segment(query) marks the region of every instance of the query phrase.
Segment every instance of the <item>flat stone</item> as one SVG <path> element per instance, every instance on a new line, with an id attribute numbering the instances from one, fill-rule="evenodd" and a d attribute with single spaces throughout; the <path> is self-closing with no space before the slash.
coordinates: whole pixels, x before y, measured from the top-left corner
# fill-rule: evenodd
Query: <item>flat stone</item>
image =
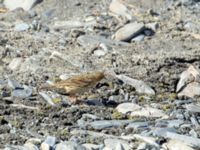
<path id="1" fill-rule="evenodd" d="M 142 34 L 141 34 L 137 36 L 132 39 L 131 42 L 139 42 L 144 40 L 145 36 Z"/>
<path id="2" fill-rule="evenodd" d="M 179 94 L 178 92 L 178 97 L 186 96 L 192 98 L 195 96 L 196 96 L 200 95 L 200 83 L 196 82 L 191 82 L 193 83 L 189 83 Z"/>
<path id="3" fill-rule="evenodd" d="M 176 129 L 172 128 L 156 128 L 152 130 L 153 132 L 154 137 L 155 136 L 164 137 L 165 134 L 169 132 L 171 132 L 176 133 Z"/>
<path id="4" fill-rule="evenodd" d="M 101 45 L 99 44 L 103 43 L 107 45 L 112 45 L 127 46 L 128 44 L 129 43 L 115 41 L 110 39 L 108 39 L 102 36 L 90 35 L 81 35 L 83 36 L 79 36 L 77 39 L 78 42 L 81 46 L 86 47 L 93 45 Z"/>
<path id="5" fill-rule="evenodd" d="M 140 80 L 134 79 L 124 75 L 117 75 L 116 77 L 121 80 L 126 84 L 134 87 L 138 93 L 141 93 L 151 95 L 155 95 L 155 91 L 149 86 L 144 82 Z"/>
<path id="6" fill-rule="evenodd" d="M 86 148 L 88 150 L 98 150 L 103 146 L 101 145 L 92 144 L 88 143 L 83 144 L 81 145 Z"/>
<path id="7" fill-rule="evenodd" d="M 19 69 L 19 67 L 21 64 L 23 60 L 22 58 L 15 58 L 10 62 L 9 66 L 8 64 L 9 69 L 14 70 L 12 71 Z"/>
<path id="8" fill-rule="evenodd" d="M 49 136 L 45 139 L 44 143 L 46 143 L 51 147 L 53 147 L 55 144 L 57 139 L 55 138 L 57 137 Z"/>
<path id="9" fill-rule="evenodd" d="M 196 150 L 194 149 L 185 143 L 179 140 L 173 140 L 175 139 L 169 141 L 165 144 L 164 145 L 163 147 L 165 147 L 169 150 Z"/>
<path id="10" fill-rule="evenodd" d="M 178 128 L 185 122 L 182 120 L 177 120 L 179 119 L 175 120 L 171 120 L 167 121 L 168 123 L 168 127 L 170 128 L 175 127 L 173 128 Z"/>
<path id="11" fill-rule="evenodd" d="M 136 129 L 142 128 L 142 129 L 150 127 L 149 126 L 148 122 L 133 122 L 135 123 L 131 123 L 125 128 L 127 129 L 131 128 Z"/>
<path id="12" fill-rule="evenodd" d="M 12 97 L 22 98 L 26 98 L 31 96 L 32 94 L 32 89 L 27 87 L 23 89 L 17 89 L 13 91 L 12 92 Z"/>
<path id="13" fill-rule="evenodd" d="M 135 121 L 131 120 L 102 120 L 100 121 L 95 121 L 88 124 L 89 125 L 93 127 L 94 129 L 98 129 L 98 130 L 106 128 L 117 127 L 124 125 L 126 125 Z"/>
<path id="14" fill-rule="evenodd" d="M 13 0 L 15 1 L 11 0 L 4 0 L 4 4 L 6 7 L 7 8 L 10 10 L 13 10 L 17 8 L 22 8 L 27 11 L 28 10 L 29 10 L 38 2 L 40 1 L 38 0 Z"/>
<path id="15" fill-rule="evenodd" d="M 116 109 L 117 111 L 124 114 L 131 112 L 136 111 L 141 109 L 141 106 L 138 105 L 133 103 L 122 103 L 120 104 L 116 107 Z"/>
<path id="16" fill-rule="evenodd" d="M 124 150 L 131 150 L 131 148 L 128 142 L 124 141 L 125 140 L 115 139 L 105 139 L 104 142 L 105 146 L 114 150 L 116 150 L 118 144 L 121 144 L 123 146 Z"/>
<path id="17" fill-rule="evenodd" d="M 118 30 L 115 34 L 115 39 L 118 41 L 129 41 L 133 38 L 140 34 L 145 28 L 144 24 L 143 23 L 139 23 L 136 22 L 132 23 L 127 24 Z"/>
<path id="18" fill-rule="evenodd" d="M 9 78 L 8 77 L 7 83 L 8 81 L 8 86 L 13 89 L 20 88 L 22 88 L 22 86 L 16 81 Z"/>
<path id="19" fill-rule="evenodd" d="M 22 23 L 15 25 L 15 26 L 14 30 L 19 32 L 26 31 L 28 30 L 30 26 L 28 24 L 24 23 Z"/>
<path id="20" fill-rule="evenodd" d="M 67 142 L 64 142 L 57 144 L 55 150 L 86 150 L 86 148 L 82 146 L 77 144 L 77 143 L 69 141 L 65 141 Z"/>
<path id="21" fill-rule="evenodd" d="M 113 13 L 119 16 L 126 18 L 127 20 L 131 20 L 132 18 L 131 14 L 132 12 L 119 0 L 112 0 L 111 4 L 110 2 L 109 10 Z"/>
<path id="22" fill-rule="evenodd" d="M 188 111 L 194 113 L 200 113 L 200 105 L 198 104 L 189 104 L 185 105 L 185 106 L 187 110 Z"/>
<path id="23" fill-rule="evenodd" d="M 26 150 L 39 150 L 39 148 L 35 145 L 31 143 L 27 143 L 23 145 L 25 146 L 24 147 L 28 149 Z"/>
<path id="24" fill-rule="evenodd" d="M 168 116 L 161 110 L 154 108 L 152 108 L 147 106 L 145 107 L 144 107 L 139 110 L 137 110 L 131 113 L 131 116 L 141 116 L 151 118 L 156 118 L 163 117 L 167 118 Z"/>

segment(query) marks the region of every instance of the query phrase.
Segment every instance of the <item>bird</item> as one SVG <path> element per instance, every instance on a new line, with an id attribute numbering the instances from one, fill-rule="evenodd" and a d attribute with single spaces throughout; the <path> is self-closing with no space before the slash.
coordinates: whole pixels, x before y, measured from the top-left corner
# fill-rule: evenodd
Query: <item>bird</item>
<path id="1" fill-rule="evenodd" d="M 103 71 L 92 71 L 94 72 L 84 73 L 77 75 L 71 77 L 65 80 L 60 81 L 55 83 L 56 84 L 50 85 L 45 85 L 40 87 L 39 90 L 53 90 L 59 93 L 65 95 L 67 95 L 72 98 L 70 99 L 73 103 L 77 103 L 77 95 L 78 95 L 87 91 L 91 88 L 93 87 L 101 80 L 105 77 Z"/>

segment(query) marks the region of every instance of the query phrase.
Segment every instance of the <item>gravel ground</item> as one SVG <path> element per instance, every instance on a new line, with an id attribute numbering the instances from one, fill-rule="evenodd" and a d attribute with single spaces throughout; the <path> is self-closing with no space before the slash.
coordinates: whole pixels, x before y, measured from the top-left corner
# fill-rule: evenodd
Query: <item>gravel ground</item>
<path id="1" fill-rule="evenodd" d="M 127 16 L 118 16 L 109 9 L 111 1 L 107 0 L 100 1 L 96 0 L 47 0 L 35 5 L 32 9 L 25 11 L 20 8 L 0 14 L 0 125 L 0 148 L 9 150 L 20 149 L 37 150 L 36 146 L 43 150 L 48 150 L 45 144 L 54 149 L 59 150 L 59 144 L 63 146 L 63 150 L 68 149 L 72 150 L 85 148 L 91 150 L 88 145 L 82 146 L 86 143 L 93 144 L 93 149 L 116 150 L 141 149 L 172 149 L 172 145 L 184 146 L 189 149 L 200 149 L 199 135 L 200 108 L 198 104 L 200 92 L 199 78 L 200 54 L 199 56 L 200 32 L 199 22 L 200 9 L 198 0 L 151 0 L 147 1 L 125 0 L 124 4 L 130 11 Z M 101 81 L 94 87 L 79 96 L 83 103 L 75 105 L 70 102 L 68 96 L 62 95 L 54 91 L 39 91 L 40 86 L 86 72 L 96 71 L 105 70 L 116 72 L 116 77 L 107 77 Z M 195 82 L 195 88 L 191 85 L 189 93 L 195 92 L 193 96 L 186 94 L 181 95 L 177 88 L 181 73 L 188 69 L 192 64 L 198 73 L 190 73 L 195 77 L 183 81 L 189 84 Z M 116 40 L 117 32 L 130 23 L 134 23 L 134 36 L 125 40 Z M 135 113 L 137 107 L 144 112 Z M 149 107 L 156 109 L 146 113 Z M 122 110 L 118 107 L 128 103 Z M 187 85 L 183 85 L 180 90 L 184 90 Z M 73 146 L 66 148 L 67 142 Z M 112 146 L 108 143 L 117 143 Z M 26 145 L 31 143 L 30 148 Z M 127 19 L 130 15 L 132 19 Z M 142 123 L 136 125 L 133 123 Z M 184 141 L 185 145 L 180 143 Z"/>

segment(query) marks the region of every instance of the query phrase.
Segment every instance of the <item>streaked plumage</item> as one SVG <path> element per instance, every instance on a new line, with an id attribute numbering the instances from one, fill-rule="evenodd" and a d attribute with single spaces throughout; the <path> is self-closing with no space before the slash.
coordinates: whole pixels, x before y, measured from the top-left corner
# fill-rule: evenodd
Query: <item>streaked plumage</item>
<path id="1" fill-rule="evenodd" d="M 71 77 L 71 78 L 61 81 L 58 82 L 53 85 L 46 86 L 42 86 L 40 89 L 54 90 L 58 92 L 58 93 L 65 94 L 72 96 L 74 96 L 78 94 L 82 93 L 88 90 L 94 86 L 101 80 L 104 78 L 104 72 L 96 71 L 98 72 L 85 73 Z"/>

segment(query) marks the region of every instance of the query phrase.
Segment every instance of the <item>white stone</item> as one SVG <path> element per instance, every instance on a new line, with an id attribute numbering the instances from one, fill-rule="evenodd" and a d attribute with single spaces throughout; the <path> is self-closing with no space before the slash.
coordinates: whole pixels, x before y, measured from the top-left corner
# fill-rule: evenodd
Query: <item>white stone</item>
<path id="1" fill-rule="evenodd" d="M 115 34 L 115 36 L 114 36 L 117 41 L 128 41 L 130 40 L 143 31 L 145 26 L 143 25 L 145 24 L 141 23 L 134 22 L 132 23 L 127 24 L 118 30 Z"/>
<path id="2" fill-rule="evenodd" d="M 27 11 L 31 9 L 38 1 L 39 0 L 4 0 L 4 4 L 6 7 L 7 8 L 10 10 L 13 10 L 17 8 L 22 8 Z"/>
<path id="3" fill-rule="evenodd" d="M 194 149 L 190 147 L 190 146 L 183 142 L 178 140 L 172 140 L 168 141 L 167 143 L 165 143 L 163 147 L 168 149 L 169 150 L 194 150 Z"/>
<path id="4" fill-rule="evenodd" d="M 141 106 L 138 105 L 133 103 L 121 103 L 123 104 L 119 104 L 116 108 L 117 111 L 121 113 L 126 114 L 126 113 L 136 111 L 141 109 Z"/>
<path id="5" fill-rule="evenodd" d="M 22 58 L 14 58 L 10 63 L 8 67 L 10 68 L 8 69 L 15 70 L 19 69 L 19 68 L 23 60 Z"/>
<path id="6" fill-rule="evenodd" d="M 128 142 L 123 140 L 117 139 L 105 139 L 104 142 L 105 146 L 112 149 L 116 149 L 117 145 L 117 144 L 121 144 L 123 146 L 124 150 L 131 150 L 131 148 Z"/>
<path id="7" fill-rule="evenodd" d="M 155 118 L 153 117 L 157 118 L 161 117 L 166 118 L 168 117 L 163 111 L 158 109 L 147 106 L 145 107 L 142 108 L 142 109 L 134 111 L 131 113 L 131 116 L 142 116 L 150 118 Z"/>
<path id="8" fill-rule="evenodd" d="M 185 96 L 192 98 L 195 96 L 200 95 L 200 83 L 196 82 L 191 82 L 193 83 L 189 83 L 179 94 L 178 92 L 178 97 Z"/>
<path id="9" fill-rule="evenodd" d="M 132 19 L 131 12 L 122 2 L 123 1 L 117 0 L 112 0 L 111 4 L 110 2 L 109 10 L 113 13 L 120 16 L 125 18 L 129 20 L 131 20 Z"/>

